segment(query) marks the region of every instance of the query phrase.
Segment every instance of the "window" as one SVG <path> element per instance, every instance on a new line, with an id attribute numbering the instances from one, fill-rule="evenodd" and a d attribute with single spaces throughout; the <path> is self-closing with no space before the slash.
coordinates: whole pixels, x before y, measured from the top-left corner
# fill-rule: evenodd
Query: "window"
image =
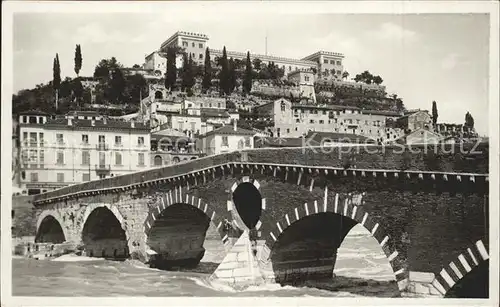
<path id="1" fill-rule="evenodd" d="M 64 163 L 64 152 L 62 151 L 58 151 L 57 154 L 56 164 L 61 165 L 65 164 Z"/>
<path id="2" fill-rule="evenodd" d="M 226 136 L 222 136 L 222 146 L 228 146 L 228 137 Z"/>
<path id="3" fill-rule="evenodd" d="M 116 146 L 120 146 L 122 145 L 121 136 L 115 136 L 115 144 Z"/>
<path id="4" fill-rule="evenodd" d="M 90 174 L 88 173 L 83 173 L 82 176 L 82 181 L 90 181 Z"/>
<path id="5" fill-rule="evenodd" d="M 39 133 L 39 138 L 40 146 L 43 147 L 44 145 L 44 133 Z"/>
<path id="6" fill-rule="evenodd" d="M 201 43 L 199 43 L 199 48 L 203 49 L 201 48 L 203 48 L 203 44 Z"/>
<path id="7" fill-rule="evenodd" d="M 82 134 L 82 144 L 88 145 L 89 141 L 88 135 L 84 134 L 83 136 Z"/>
<path id="8" fill-rule="evenodd" d="M 105 137 L 104 135 L 100 135 L 99 134 L 98 139 L 99 144 L 104 144 L 105 142 Z"/>
<path id="9" fill-rule="evenodd" d="M 243 149 L 244 145 L 244 140 L 242 139 L 241 138 L 238 142 L 238 149 Z"/>
<path id="10" fill-rule="evenodd" d="M 183 47 L 188 47 L 188 42 L 184 42 L 182 43 Z"/>
<path id="11" fill-rule="evenodd" d="M 104 167 L 106 163 L 106 156 L 104 152 L 99 152 L 99 165 L 102 167 Z"/>
<path id="12" fill-rule="evenodd" d="M 39 155 L 39 162 L 42 166 L 44 163 L 44 150 L 40 150 Z"/>
<path id="13" fill-rule="evenodd" d="M 138 162 L 139 166 L 144 166 L 144 153 L 138 153 Z"/>
<path id="14" fill-rule="evenodd" d="M 64 143 L 63 134 L 56 134 L 56 140 L 58 145 L 63 145 Z"/>
<path id="15" fill-rule="evenodd" d="M 29 123 L 32 124 L 36 124 L 37 122 L 37 117 L 35 116 L 30 116 L 29 119 Z"/>
<path id="16" fill-rule="evenodd" d="M 99 178 L 102 179 L 103 179 L 107 176 L 104 174 L 99 174 Z"/>
<path id="17" fill-rule="evenodd" d="M 28 123 L 28 119 L 27 116 L 23 116 L 22 119 L 22 123 Z"/>
<path id="18" fill-rule="evenodd" d="M 281 108 L 281 112 L 285 112 L 286 108 L 286 104 L 283 102 L 282 101 L 280 106 Z"/>
<path id="19" fill-rule="evenodd" d="M 122 165 L 122 156 L 120 152 L 116 152 L 115 155 L 115 165 Z"/>
<path id="20" fill-rule="evenodd" d="M 34 132 L 30 133 L 30 146 L 32 147 L 36 147 L 37 145 L 37 134 L 36 132 L 32 133 Z"/>
<path id="21" fill-rule="evenodd" d="M 290 129 L 288 127 L 287 129 L 287 133 L 290 133 Z"/>
<path id="22" fill-rule="evenodd" d="M 328 64 L 328 60 L 326 58 L 324 61 L 324 64 Z"/>
<path id="23" fill-rule="evenodd" d="M 304 78 L 306 82 L 309 81 L 309 76 L 304 76 Z"/>
<path id="24" fill-rule="evenodd" d="M 251 147 L 251 142 L 250 137 L 246 137 L 245 140 L 245 147 Z"/>
<path id="25" fill-rule="evenodd" d="M 341 61 L 337 61 L 337 65 L 341 66 L 339 65 L 341 65 Z"/>
<path id="26" fill-rule="evenodd" d="M 327 114 L 327 111 L 323 111 L 322 114 L 325 115 Z"/>
<path id="27" fill-rule="evenodd" d="M 313 124 L 314 122 L 314 120 L 310 120 L 310 123 Z"/>
<path id="28" fill-rule="evenodd" d="M 138 146 L 144 146 L 144 137 L 138 137 Z"/>
<path id="29" fill-rule="evenodd" d="M 321 124 L 324 124 L 324 120 L 319 120 L 320 125 Z"/>
<path id="30" fill-rule="evenodd" d="M 195 43 L 193 41 L 192 45 L 193 49 L 195 47 Z"/>
<path id="31" fill-rule="evenodd" d="M 24 144 L 27 144 L 28 140 L 28 133 L 27 132 L 23 132 L 23 138 Z"/>
<path id="32" fill-rule="evenodd" d="M 37 151 L 36 149 L 34 150 L 30 150 L 29 153 L 29 163 L 37 163 Z"/>
<path id="33" fill-rule="evenodd" d="M 57 182 L 61 182 L 60 183 L 64 182 L 64 173 L 57 173 Z"/>
<path id="34" fill-rule="evenodd" d="M 90 165 L 90 152 L 86 150 L 84 151 L 82 151 L 82 165 Z"/>
<path id="35" fill-rule="evenodd" d="M 218 108 L 221 108 L 221 104 L 219 102 L 218 104 Z"/>
<path id="36" fill-rule="evenodd" d="M 360 120 L 359 119 L 356 120 L 357 122 L 358 125 L 360 122 Z"/>
<path id="37" fill-rule="evenodd" d="M 300 123 L 300 119 L 296 119 L 296 123 Z"/>
<path id="38" fill-rule="evenodd" d="M 43 117 L 38 117 L 38 122 L 39 124 L 43 124 Z"/>
<path id="39" fill-rule="evenodd" d="M 295 131 L 298 131 L 298 129 L 299 128 L 295 127 Z"/>
<path id="40" fill-rule="evenodd" d="M 330 60 L 330 64 L 335 64 L 335 60 Z"/>
<path id="41" fill-rule="evenodd" d="M 339 70 L 337 71 L 337 75 L 341 75 L 342 72 Z"/>
<path id="42" fill-rule="evenodd" d="M 203 59 L 203 54 L 200 53 L 199 55 L 199 59 Z"/>
<path id="43" fill-rule="evenodd" d="M 33 182 L 38 182 L 38 173 L 30 173 L 30 181 Z"/>

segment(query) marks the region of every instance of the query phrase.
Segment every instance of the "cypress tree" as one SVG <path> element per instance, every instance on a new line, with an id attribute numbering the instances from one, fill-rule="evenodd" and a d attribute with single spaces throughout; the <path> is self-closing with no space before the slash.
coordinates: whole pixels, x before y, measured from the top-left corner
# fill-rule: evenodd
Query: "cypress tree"
<path id="1" fill-rule="evenodd" d="M 79 44 L 76 45 L 75 56 L 74 60 L 75 62 L 75 66 L 74 68 L 75 72 L 77 75 L 78 77 L 82 66 L 82 59 L 81 48 Z"/>
<path id="2" fill-rule="evenodd" d="M 433 101 L 432 106 L 432 118 L 433 124 L 435 127 L 437 122 L 438 116 L 437 104 L 436 101 Z"/>
<path id="3" fill-rule="evenodd" d="M 245 73 L 243 83 L 243 93 L 248 94 L 251 92 L 252 84 L 252 64 L 250 60 L 250 54 L 251 53 L 247 52 L 246 65 Z"/>
<path id="4" fill-rule="evenodd" d="M 226 51 L 226 47 L 224 46 L 223 50 L 223 54 L 221 59 L 220 62 L 221 66 L 221 70 L 219 74 L 219 90 L 221 95 L 224 94 L 228 94 L 229 90 L 229 71 L 227 55 Z"/>
<path id="5" fill-rule="evenodd" d="M 176 61 L 176 54 L 175 49 L 171 48 L 167 48 L 167 68 L 165 78 L 165 88 L 172 90 L 175 89 L 176 80 L 177 76 Z"/>
<path id="6" fill-rule="evenodd" d="M 237 83 L 236 72 L 236 64 L 233 58 L 230 58 L 228 66 L 229 66 L 229 70 L 228 87 L 227 94 L 229 94 L 233 92 L 236 87 Z"/>
<path id="7" fill-rule="evenodd" d="M 212 84 L 211 83 L 212 76 L 211 65 L 210 53 L 208 47 L 206 49 L 205 55 L 204 72 L 202 84 L 202 88 L 205 92 L 210 88 Z"/>
<path id="8" fill-rule="evenodd" d="M 58 97 L 61 80 L 60 73 L 60 67 L 58 55 L 56 52 L 56 57 L 54 58 L 53 67 L 53 88 L 55 91 L 55 101 L 56 111 L 58 107 Z"/>

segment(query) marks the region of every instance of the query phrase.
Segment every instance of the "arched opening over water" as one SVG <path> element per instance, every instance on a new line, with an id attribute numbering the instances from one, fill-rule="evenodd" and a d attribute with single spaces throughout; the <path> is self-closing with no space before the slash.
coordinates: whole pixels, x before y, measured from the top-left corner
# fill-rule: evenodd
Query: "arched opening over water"
<path id="1" fill-rule="evenodd" d="M 89 215 L 85 222 L 82 233 L 82 239 L 86 255 L 92 257 L 100 257 L 114 259 L 124 259 L 129 256 L 129 252 L 126 234 L 120 222 L 112 211 L 106 207 L 97 207 Z"/>
<path id="2" fill-rule="evenodd" d="M 372 291 L 372 287 L 379 288 L 383 296 L 398 296 L 399 292 L 390 264 L 378 242 L 368 231 L 355 220 L 333 212 L 324 212 L 308 215 L 292 223 L 288 226 L 281 224 L 283 231 L 277 238 L 271 252 L 271 261 L 276 280 L 279 284 L 305 285 L 334 290 L 363 293 L 367 291 Z M 378 280 L 371 277 L 381 274 L 390 280 Z M 293 221 L 293 217 L 288 218 Z"/>
<path id="3" fill-rule="evenodd" d="M 445 295 L 446 298 L 489 298 L 489 260 L 486 260 L 475 267 L 455 284 Z"/>
<path id="4" fill-rule="evenodd" d="M 248 229 L 253 229 L 256 225 L 260 218 L 262 211 L 262 197 L 258 189 L 254 185 L 253 183 L 248 182 L 244 182 L 239 184 L 233 193 L 233 201 L 235 205 L 237 211 L 242 221 Z"/>
<path id="5" fill-rule="evenodd" d="M 156 218 L 148 233 L 147 244 L 156 254 L 151 257 L 150 266 L 162 269 L 169 269 L 173 267 L 196 267 L 205 254 L 204 242 L 210 223 L 210 218 L 201 210 L 189 204 L 178 203 L 170 206 L 163 210 Z"/>
<path id="6" fill-rule="evenodd" d="M 58 243 L 62 243 L 66 240 L 63 229 L 57 219 L 50 215 L 47 215 L 42 221 L 37 231 L 35 239 L 35 243 L 48 243 L 48 242 L 57 244 Z"/>

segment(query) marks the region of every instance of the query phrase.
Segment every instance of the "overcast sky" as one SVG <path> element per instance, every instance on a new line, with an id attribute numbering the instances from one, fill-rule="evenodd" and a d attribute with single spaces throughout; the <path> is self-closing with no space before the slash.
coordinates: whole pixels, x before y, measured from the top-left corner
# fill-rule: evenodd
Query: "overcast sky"
<path id="1" fill-rule="evenodd" d="M 231 14 L 196 14 L 192 15 L 163 13 L 155 14 L 110 13 L 94 14 L 41 13 L 19 13 L 14 16 L 14 91 L 32 87 L 36 84 L 49 82 L 52 77 L 52 63 L 55 53 L 59 53 L 62 77 L 74 77 L 74 54 L 75 44 L 81 44 L 83 59 L 82 76 L 91 76 L 98 60 L 115 56 L 125 67 L 143 63 L 145 55 L 159 48 L 160 44 L 178 30 L 203 33 L 209 36 L 209 47 L 219 49 L 225 45 L 228 50 L 264 53 L 266 32 L 268 37 L 268 54 L 287 57 L 300 58 L 319 50 L 345 53 L 344 67 L 352 75 L 367 70 L 382 77 L 389 93 L 396 93 L 402 97 L 407 108 L 418 108 L 431 109 L 432 100 L 438 101 L 439 122 L 450 122 L 463 123 L 466 111 L 470 111 L 474 118 L 479 133 L 486 134 L 488 129 L 489 20 L 486 14 L 355 15 L 351 14 L 298 15 L 286 14 L 281 15 L 261 13 L 252 15 L 235 13 Z"/>

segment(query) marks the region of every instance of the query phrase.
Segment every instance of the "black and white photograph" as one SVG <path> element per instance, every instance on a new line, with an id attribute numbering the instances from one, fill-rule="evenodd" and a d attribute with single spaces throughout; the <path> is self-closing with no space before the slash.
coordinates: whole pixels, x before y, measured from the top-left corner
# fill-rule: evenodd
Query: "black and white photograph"
<path id="1" fill-rule="evenodd" d="M 419 305 L 498 306 L 499 103 L 498 96 L 498 1 L 410 1 L 406 2 L 276 1 L 131 2 L 6 1 L 2 4 L 2 172 L 1 219 L 2 306 L 115 306 L 184 305 L 194 298 L 204 297 L 199 306 L 216 305 L 231 297 L 231 305 Z"/>

